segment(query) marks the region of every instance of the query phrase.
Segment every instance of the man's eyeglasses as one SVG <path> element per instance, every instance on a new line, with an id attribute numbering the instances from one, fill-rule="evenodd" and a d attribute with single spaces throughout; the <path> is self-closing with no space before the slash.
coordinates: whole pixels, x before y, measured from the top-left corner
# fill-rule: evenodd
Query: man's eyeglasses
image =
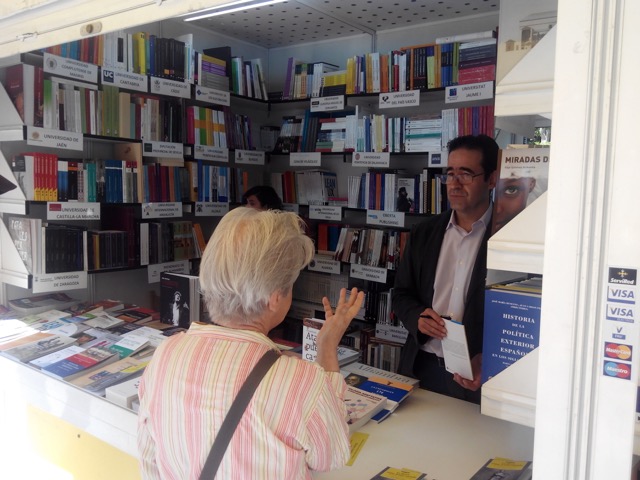
<path id="1" fill-rule="evenodd" d="M 439 175 L 440 182 L 443 184 L 449 184 L 455 181 L 462 185 L 466 185 L 472 183 L 474 178 L 484 174 L 484 172 L 475 174 L 464 172 L 463 173 L 455 174 L 451 173 Z"/>

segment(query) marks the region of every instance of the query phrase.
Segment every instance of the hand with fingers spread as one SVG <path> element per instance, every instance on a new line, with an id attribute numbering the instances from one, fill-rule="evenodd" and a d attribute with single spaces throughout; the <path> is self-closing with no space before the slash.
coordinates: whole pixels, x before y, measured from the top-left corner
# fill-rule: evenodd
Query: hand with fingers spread
<path id="1" fill-rule="evenodd" d="M 320 365 L 327 371 L 339 371 L 339 366 L 337 354 L 337 348 L 340 341 L 351 321 L 359 311 L 364 301 L 365 295 L 362 291 L 358 292 L 357 288 L 352 288 L 348 300 L 346 289 L 342 287 L 338 302 L 334 310 L 331 305 L 328 298 L 324 297 L 322 300 L 325 312 L 325 321 L 317 336 L 317 355 L 316 362 Z"/>

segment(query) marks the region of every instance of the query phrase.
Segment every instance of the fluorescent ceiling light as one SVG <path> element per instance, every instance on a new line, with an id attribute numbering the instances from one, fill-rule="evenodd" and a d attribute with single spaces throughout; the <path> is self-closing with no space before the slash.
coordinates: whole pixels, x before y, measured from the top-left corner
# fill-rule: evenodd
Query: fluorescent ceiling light
<path id="1" fill-rule="evenodd" d="M 251 0 L 238 0 L 235 1 L 209 8 L 188 14 L 189 15 L 196 15 L 183 20 L 187 22 L 240 11 L 252 8 L 255 8 L 283 2 L 287 0 L 265 0 L 261 1 Z"/>

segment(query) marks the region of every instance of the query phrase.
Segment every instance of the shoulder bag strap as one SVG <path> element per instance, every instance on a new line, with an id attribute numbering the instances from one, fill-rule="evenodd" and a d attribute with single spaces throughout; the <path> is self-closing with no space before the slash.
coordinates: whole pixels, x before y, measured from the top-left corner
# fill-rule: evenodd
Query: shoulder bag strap
<path id="1" fill-rule="evenodd" d="M 242 417 L 257 387 L 267 372 L 280 355 L 279 353 L 273 350 L 269 350 L 259 361 L 246 379 L 226 416 L 220 429 L 215 439 L 200 476 L 200 480 L 213 480 L 223 457 L 240 420 Z"/>

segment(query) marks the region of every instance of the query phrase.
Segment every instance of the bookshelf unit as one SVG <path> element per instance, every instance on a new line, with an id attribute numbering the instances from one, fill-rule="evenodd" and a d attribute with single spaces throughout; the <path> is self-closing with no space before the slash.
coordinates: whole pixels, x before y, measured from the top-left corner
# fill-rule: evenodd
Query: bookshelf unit
<path id="1" fill-rule="evenodd" d="M 266 102 L 232 95 L 232 103 L 235 108 L 244 109 L 254 114 L 259 110 L 258 116 L 263 116 L 265 110 L 269 110 L 261 121 L 268 123 L 277 111 L 287 112 L 292 108 L 297 108 L 302 103 L 307 103 L 309 99 L 284 102 Z M 343 174 L 356 168 L 349 165 L 349 153 L 322 153 L 322 168 L 328 165 L 330 169 L 335 165 L 340 178 L 345 178 Z M 444 94 L 443 89 L 420 93 L 421 103 L 420 111 L 442 108 Z M 346 95 L 346 104 L 356 104 L 364 111 L 377 111 L 377 105 L 373 105 L 379 95 Z M 286 161 L 286 155 L 271 154 L 267 155 L 266 164 L 249 167 L 258 172 L 268 173 Z M 391 161 L 393 165 L 409 165 L 409 169 L 416 169 L 416 159 L 422 154 L 415 154 L 393 153 Z M 343 223 L 360 223 L 365 224 L 363 217 L 367 215 L 367 210 L 357 209 L 343 209 Z M 131 418 L 128 414 L 123 416 L 119 412 L 115 412 L 116 425 L 108 425 L 106 429 L 121 429 L 120 422 L 130 427 Z M 10 140 L 24 140 L 24 128 L 21 121 L 16 124 L 14 133 L 8 133 Z M 420 215 L 409 214 L 406 219 L 408 225 L 420 221 Z M 130 438 L 125 441 L 125 446 L 117 442 L 120 449 L 129 452 L 131 448 Z M 70 402 L 83 401 L 73 396 L 68 396 Z M 112 444 L 112 434 L 105 434 L 105 439 Z M 451 107 L 461 107 L 473 104 L 455 104 Z M 193 145 L 185 145 L 185 150 L 193 149 Z M 400 110 L 411 115 L 412 109 Z M 304 211 L 306 207 L 297 204 L 297 208 Z M 1 251 L 4 259 L 5 250 L 3 245 Z M 212 161 L 210 163 L 216 165 L 223 162 Z M 264 183 L 269 183 L 263 174 Z M 185 209 L 194 208 L 185 204 Z M 93 399 L 91 403 L 99 402 Z M 343 193 L 346 189 L 339 189 Z M 12 131 L 9 127 L 8 132 Z"/>
<path id="2" fill-rule="evenodd" d="M 497 129 L 525 136 L 531 137 L 536 126 L 549 125 L 551 121 L 556 35 L 555 25 L 496 82 L 496 100 L 495 109 Z M 545 242 L 545 226 L 547 210 L 547 193 L 545 192 L 489 239 L 487 254 L 488 283 L 525 274 L 542 274 Z M 538 348 L 532 351 L 483 384 L 482 389 L 481 410 L 483 414 L 533 427 L 535 423 L 535 411 L 538 370 Z M 501 43 L 498 48 L 498 55 L 504 54 L 505 45 Z M 503 9 L 510 6 L 503 6 L 501 10 L 501 28 L 504 21 Z"/>

